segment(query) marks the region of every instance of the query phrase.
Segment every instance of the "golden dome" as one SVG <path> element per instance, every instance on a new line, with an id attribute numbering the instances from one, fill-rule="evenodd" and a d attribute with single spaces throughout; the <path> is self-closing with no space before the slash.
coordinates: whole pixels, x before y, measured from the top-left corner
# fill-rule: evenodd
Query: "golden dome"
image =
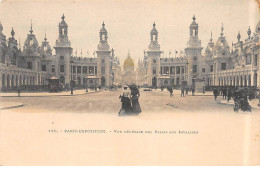
<path id="1" fill-rule="evenodd" d="M 134 62 L 132 58 L 131 59 L 129 52 L 128 55 L 124 62 L 124 64 L 123 68 L 126 69 L 130 69 L 128 68 L 133 69 L 134 69 Z"/>

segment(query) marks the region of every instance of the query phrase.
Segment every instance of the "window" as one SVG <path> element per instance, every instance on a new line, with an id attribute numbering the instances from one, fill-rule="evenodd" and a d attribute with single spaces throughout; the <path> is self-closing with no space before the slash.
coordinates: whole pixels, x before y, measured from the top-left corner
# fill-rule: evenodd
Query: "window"
<path id="1" fill-rule="evenodd" d="M 104 42 L 105 38 L 105 35 L 103 33 L 102 35 L 102 39 Z"/>
<path id="2" fill-rule="evenodd" d="M 157 40 L 156 39 L 156 35 L 153 35 L 152 38 L 153 41 Z"/>
<path id="3" fill-rule="evenodd" d="M 180 67 L 178 65 L 176 68 L 176 74 L 180 74 Z"/>
<path id="4" fill-rule="evenodd" d="M 181 69 L 181 73 L 184 74 L 184 66 L 182 66 Z"/>
<path id="5" fill-rule="evenodd" d="M 205 72 L 205 68 L 202 68 L 202 72 Z"/>
<path id="6" fill-rule="evenodd" d="M 155 76 L 156 72 L 156 68 L 153 68 L 153 73 Z"/>
<path id="7" fill-rule="evenodd" d="M 155 64 L 156 63 L 156 59 L 153 59 L 153 63 Z"/>
<path id="8" fill-rule="evenodd" d="M 169 72 L 169 67 L 167 66 L 165 67 L 164 68 L 164 74 L 168 74 Z"/>
<path id="9" fill-rule="evenodd" d="M 194 56 L 193 59 L 193 61 L 197 61 L 197 56 Z"/>
<path id="10" fill-rule="evenodd" d="M 94 73 L 94 67 L 93 66 L 89 66 L 89 74 L 93 75 Z M 104 68 L 104 67 L 103 66 L 103 68 Z M 102 69 L 102 68 L 101 67 L 101 69 Z"/>
<path id="11" fill-rule="evenodd" d="M 76 73 L 76 66 L 73 66 L 73 71 L 72 69 L 73 73 Z"/>
<path id="12" fill-rule="evenodd" d="M 210 72 L 213 72 L 213 65 L 210 65 Z"/>
<path id="13" fill-rule="evenodd" d="M 32 69 L 32 62 L 27 62 L 27 69 Z"/>
<path id="14" fill-rule="evenodd" d="M 55 73 L 55 65 L 52 65 L 52 72 Z"/>
<path id="15" fill-rule="evenodd" d="M 60 56 L 60 60 L 64 60 L 64 56 Z"/>
<path id="16" fill-rule="evenodd" d="M 251 54 L 247 54 L 249 55 L 246 55 L 246 65 L 252 64 L 251 63 Z"/>
<path id="17" fill-rule="evenodd" d="M 101 67 L 101 74 L 105 74 L 105 67 Z M 93 72 L 94 74 L 94 71 Z"/>
<path id="18" fill-rule="evenodd" d="M 77 73 L 79 73 L 80 75 L 81 71 L 81 66 L 77 66 Z"/>
<path id="19" fill-rule="evenodd" d="M 42 65 L 42 71 L 46 71 L 46 65 Z"/>
<path id="20" fill-rule="evenodd" d="M 226 70 L 226 63 L 221 63 L 221 70 Z"/>
<path id="21" fill-rule="evenodd" d="M 175 67 L 170 67 L 170 74 L 173 74 L 174 69 L 173 68 Z"/>
<path id="22" fill-rule="evenodd" d="M 193 65 L 193 70 L 192 68 L 193 73 L 196 73 L 197 71 L 197 65 Z"/>
<path id="23" fill-rule="evenodd" d="M 258 59 L 257 54 L 255 54 L 255 58 L 254 65 L 257 66 L 257 63 Z"/>
<path id="24" fill-rule="evenodd" d="M 64 72 L 64 65 L 60 65 L 60 72 Z"/>
<path id="25" fill-rule="evenodd" d="M 87 66 L 83 66 L 83 74 L 87 74 Z"/>
<path id="26" fill-rule="evenodd" d="M 105 63 L 105 61 L 106 60 L 102 59 L 102 63 Z"/>

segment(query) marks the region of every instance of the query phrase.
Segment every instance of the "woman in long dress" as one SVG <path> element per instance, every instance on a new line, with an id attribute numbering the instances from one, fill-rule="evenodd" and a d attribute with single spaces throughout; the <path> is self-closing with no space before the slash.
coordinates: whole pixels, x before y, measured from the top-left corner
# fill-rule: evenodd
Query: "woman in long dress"
<path id="1" fill-rule="evenodd" d="M 122 105 L 121 109 L 120 110 L 118 115 L 120 116 L 125 115 L 131 110 L 131 103 L 130 101 L 131 93 L 128 89 L 127 91 L 128 87 L 126 86 L 124 86 L 124 89 L 122 93 L 119 97 L 121 99 Z"/>
<path id="2" fill-rule="evenodd" d="M 132 85 L 131 90 L 131 95 L 132 105 L 132 109 L 133 113 L 139 114 L 140 112 L 141 114 L 141 110 L 139 102 L 140 93 L 139 90 L 136 85 Z"/>

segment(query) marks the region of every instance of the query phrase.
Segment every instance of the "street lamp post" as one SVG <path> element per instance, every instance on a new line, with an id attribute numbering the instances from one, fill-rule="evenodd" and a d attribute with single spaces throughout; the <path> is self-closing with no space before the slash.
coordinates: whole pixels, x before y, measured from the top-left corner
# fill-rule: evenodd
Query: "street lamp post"
<path id="1" fill-rule="evenodd" d="M 186 61 L 187 69 L 186 67 L 187 75 L 187 85 L 189 85 L 189 71 L 188 67 L 189 63 L 190 62 Z"/>
<path id="2" fill-rule="evenodd" d="M 71 79 L 70 83 L 71 91 L 71 95 L 73 95 L 73 84 L 74 86 L 73 81 L 74 78 L 73 73 L 73 65 L 71 65 Z M 75 62 L 71 61 L 70 64 L 71 62 L 71 64 Z"/>

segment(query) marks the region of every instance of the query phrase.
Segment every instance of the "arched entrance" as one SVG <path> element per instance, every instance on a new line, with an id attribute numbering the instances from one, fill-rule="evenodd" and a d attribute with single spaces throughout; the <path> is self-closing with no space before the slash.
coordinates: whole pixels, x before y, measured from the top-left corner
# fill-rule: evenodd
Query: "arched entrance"
<path id="1" fill-rule="evenodd" d="M 254 86 L 257 86 L 257 82 L 258 84 L 257 79 L 257 73 L 254 73 Z"/>
<path id="2" fill-rule="evenodd" d="M 248 78 L 248 86 L 251 87 L 251 75 L 249 75 Z"/>
<path id="3" fill-rule="evenodd" d="M 168 84 L 168 80 L 164 80 L 164 85 L 167 86 Z"/>
<path id="4" fill-rule="evenodd" d="M 76 78 L 78 79 L 78 85 L 81 85 L 81 78 L 80 77 Z"/>
<path id="5" fill-rule="evenodd" d="M 247 78 L 245 74 L 244 77 L 244 86 L 247 87 Z"/>
<path id="6" fill-rule="evenodd" d="M 105 86 L 105 77 L 101 77 L 101 86 Z"/>
<path id="7" fill-rule="evenodd" d="M 158 78 L 154 77 L 152 79 L 152 87 L 155 88 L 156 88 L 157 84 L 157 79 Z"/>
<path id="8" fill-rule="evenodd" d="M 9 89 L 10 85 L 10 77 L 11 76 L 7 75 L 7 89 Z"/>
<path id="9" fill-rule="evenodd" d="M 3 74 L 2 77 L 2 88 L 5 88 L 5 81 L 6 77 L 5 79 L 5 74 Z"/>

